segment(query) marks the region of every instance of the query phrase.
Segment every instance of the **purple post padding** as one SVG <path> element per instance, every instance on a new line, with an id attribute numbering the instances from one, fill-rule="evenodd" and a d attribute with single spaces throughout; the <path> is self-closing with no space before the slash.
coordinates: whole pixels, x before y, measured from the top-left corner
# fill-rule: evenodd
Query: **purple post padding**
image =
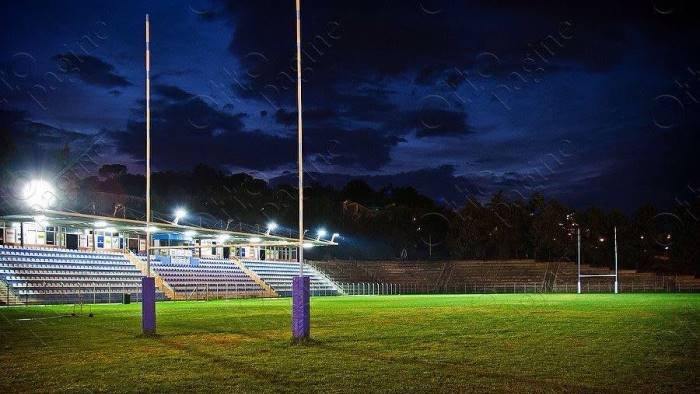
<path id="1" fill-rule="evenodd" d="M 293 338 L 297 340 L 310 337 L 310 276 L 293 276 L 292 291 L 292 297 L 293 301 L 292 312 L 292 332 Z"/>
<path id="2" fill-rule="evenodd" d="M 142 277 L 142 329 L 144 334 L 149 335 L 154 335 L 156 332 L 156 321 L 155 300 L 156 296 L 155 287 L 155 278 L 151 277 Z"/>

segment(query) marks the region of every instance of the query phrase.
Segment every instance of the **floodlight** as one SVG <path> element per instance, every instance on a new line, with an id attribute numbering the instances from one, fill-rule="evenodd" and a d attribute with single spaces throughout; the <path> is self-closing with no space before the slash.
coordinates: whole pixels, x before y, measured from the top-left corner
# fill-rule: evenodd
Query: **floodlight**
<path id="1" fill-rule="evenodd" d="M 262 241 L 263 240 L 259 237 L 251 237 L 250 239 L 249 237 L 249 242 L 254 243 L 258 243 Z"/>
<path id="2" fill-rule="evenodd" d="M 184 232 L 184 235 L 187 237 L 194 237 L 192 236 L 196 235 L 196 232 L 192 230 L 188 230 Z"/>
<path id="3" fill-rule="evenodd" d="M 312 248 L 315 246 L 311 243 L 303 243 L 303 248 L 306 249 Z"/>
<path id="4" fill-rule="evenodd" d="M 38 210 L 47 209 L 56 204 L 56 195 L 53 186 L 46 181 L 38 179 L 40 180 L 32 180 L 26 183 L 22 189 L 20 196 L 30 208 Z"/>
<path id="5" fill-rule="evenodd" d="M 327 235 L 327 231 L 325 229 L 321 228 L 322 229 L 317 230 L 317 241 L 319 240 L 323 237 Z"/>
<path id="6" fill-rule="evenodd" d="M 278 228 L 278 226 L 276 222 L 272 221 L 267 224 L 267 228 L 266 235 L 270 235 L 271 231 L 273 231 Z"/>
<path id="7" fill-rule="evenodd" d="M 341 235 L 338 233 L 333 233 L 331 238 L 331 242 L 334 242 L 335 238 L 339 237 Z"/>
<path id="8" fill-rule="evenodd" d="M 174 213 L 175 217 L 173 223 L 174 224 L 178 224 L 178 221 L 187 215 L 187 211 L 185 209 L 181 208 L 177 208 Z"/>

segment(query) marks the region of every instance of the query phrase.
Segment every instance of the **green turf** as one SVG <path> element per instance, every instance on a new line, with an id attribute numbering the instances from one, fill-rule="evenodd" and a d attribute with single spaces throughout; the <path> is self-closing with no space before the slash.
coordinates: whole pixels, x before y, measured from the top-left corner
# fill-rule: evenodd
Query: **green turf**
<path id="1" fill-rule="evenodd" d="M 270 392 L 289 391 L 336 392 L 577 391 L 659 391 L 690 392 L 699 390 L 700 352 L 700 295 L 664 294 L 602 295 L 512 295 L 315 297 L 312 303 L 313 342 L 303 345 L 290 344 L 290 299 L 279 299 L 194 302 L 166 302 L 157 304 L 159 338 L 140 337 L 140 304 L 93 306 L 94 318 L 87 317 L 90 307 L 85 307 L 80 317 L 58 317 L 73 311 L 71 306 L 0 308 L 0 392 L 187 391 Z"/>

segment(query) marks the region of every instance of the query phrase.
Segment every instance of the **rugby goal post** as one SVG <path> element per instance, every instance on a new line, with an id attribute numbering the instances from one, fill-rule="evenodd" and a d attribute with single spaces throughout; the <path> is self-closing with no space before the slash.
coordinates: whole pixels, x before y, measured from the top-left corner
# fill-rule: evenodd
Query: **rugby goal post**
<path id="1" fill-rule="evenodd" d="M 581 283 L 581 278 L 602 277 L 614 277 L 614 293 L 617 294 L 618 292 L 618 261 L 617 234 L 616 227 L 614 227 L 614 274 L 581 274 L 581 239 L 580 228 L 577 229 L 577 293 L 581 294 L 582 290 Z"/>

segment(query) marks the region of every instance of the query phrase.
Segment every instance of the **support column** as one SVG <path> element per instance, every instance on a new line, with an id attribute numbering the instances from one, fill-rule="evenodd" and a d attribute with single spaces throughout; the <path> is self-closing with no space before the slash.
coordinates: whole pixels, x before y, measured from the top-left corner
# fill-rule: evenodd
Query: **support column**
<path id="1" fill-rule="evenodd" d="M 155 277 L 142 277 L 142 329 L 144 335 L 156 335 L 156 324 L 155 301 L 156 296 L 155 289 Z"/>
<path id="2" fill-rule="evenodd" d="M 292 328 L 293 340 L 298 341 L 310 338 L 310 276 L 293 276 L 292 293 L 293 302 L 292 311 Z"/>

